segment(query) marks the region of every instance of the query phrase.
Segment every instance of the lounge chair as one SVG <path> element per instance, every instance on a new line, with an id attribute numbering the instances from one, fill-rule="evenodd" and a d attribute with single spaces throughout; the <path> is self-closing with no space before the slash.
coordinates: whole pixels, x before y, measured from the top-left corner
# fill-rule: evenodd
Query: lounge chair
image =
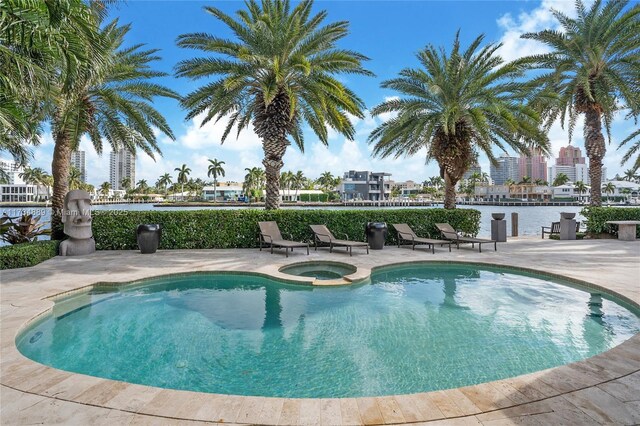
<path id="1" fill-rule="evenodd" d="M 268 247 L 270 246 L 272 255 L 273 253 L 273 248 L 285 248 L 286 257 L 288 257 L 289 248 L 293 253 L 293 249 L 299 247 L 306 247 L 307 251 L 307 255 L 309 255 L 309 244 L 307 243 L 292 241 L 283 239 L 282 235 L 276 222 L 271 221 L 269 222 L 258 222 L 260 230 L 260 235 L 259 239 L 260 247 L 260 251 L 262 251 L 263 243 Z"/>
<path id="2" fill-rule="evenodd" d="M 560 234 L 560 222 L 552 222 L 551 226 L 550 227 L 544 226 L 540 227 L 542 228 L 542 239 L 544 239 L 544 235 L 547 234 L 551 236 L 551 235 Z M 576 233 L 580 232 L 580 222 L 576 220 Z"/>
<path id="3" fill-rule="evenodd" d="M 476 243 L 479 247 L 479 252 L 482 252 L 481 246 L 488 243 L 494 245 L 494 250 L 497 251 L 497 241 L 488 239 L 481 239 L 462 235 L 457 231 L 448 223 L 436 223 L 435 225 L 440 232 L 443 239 L 448 240 L 456 244 L 458 250 L 460 243 L 472 243 L 472 249 Z"/>
<path id="4" fill-rule="evenodd" d="M 350 256 L 352 256 L 352 251 L 353 247 L 365 247 L 369 255 L 369 246 L 367 242 L 350 241 L 347 239 L 343 240 L 337 239 L 334 236 L 325 225 L 310 225 L 311 228 L 314 234 L 314 244 L 316 252 L 319 244 L 328 244 L 331 252 L 333 248 L 339 246 L 346 247 L 349 252 Z M 345 237 L 347 237 L 345 233 Z"/>
<path id="5" fill-rule="evenodd" d="M 449 246 L 449 250 L 451 253 L 451 246 L 452 242 L 450 241 L 432 239 L 428 238 L 418 237 L 408 224 L 393 224 L 393 226 L 396 231 L 398 235 L 398 247 L 400 247 L 401 242 L 406 241 L 412 243 L 412 248 L 414 251 L 417 244 L 426 244 L 428 248 L 431 248 L 432 253 L 435 253 L 435 245 L 439 243 L 442 247 L 445 244 Z"/>

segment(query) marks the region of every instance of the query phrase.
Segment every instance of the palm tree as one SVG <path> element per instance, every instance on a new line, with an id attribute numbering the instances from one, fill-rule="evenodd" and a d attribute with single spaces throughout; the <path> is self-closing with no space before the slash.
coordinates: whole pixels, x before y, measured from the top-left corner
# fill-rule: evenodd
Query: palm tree
<path id="1" fill-rule="evenodd" d="M 291 138 L 302 151 L 304 147 L 302 128 L 306 122 L 322 143 L 328 144 L 328 126 L 352 140 L 355 136 L 355 130 L 347 114 L 363 118 L 364 103 L 333 75 L 340 73 L 372 75 L 360 65 L 367 58 L 357 52 L 337 48 L 336 43 L 348 34 L 348 21 L 342 21 L 320 27 L 327 14 L 325 10 L 311 17 L 312 0 L 303 0 L 291 10 L 289 0 L 263 0 L 260 4 L 253 0 L 246 3 L 247 11 L 238 11 L 238 20 L 211 6 L 204 7 L 206 11 L 229 27 L 237 40 L 226 40 L 209 34 L 197 33 L 181 35 L 178 39 L 178 46 L 224 55 L 225 59 L 214 57 L 200 57 L 180 62 L 177 67 L 177 75 L 194 79 L 206 77 L 220 76 L 219 80 L 206 84 L 183 98 L 182 104 L 188 111 L 187 120 L 204 113 L 203 123 L 229 115 L 229 121 L 222 138 L 223 142 L 235 125 L 239 132 L 250 124 L 262 141 L 267 182 L 266 209 L 275 209 L 279 207 L 280 171 L 283 166 L 283 158 Z"/>
<path id="2" fill-rule="evenodd" d="M 162 187 L 164 191 L 165 197 L 167 193 L 167 188 L 172 182 L 172 176 L 168 173 L 164 173 L 164 174 L 160 176 L 156 184 L 158 187 Z"/>
<path id="3" fill-rule="evenodd" d="M 624 176 L 623 180 L 625 180 L 631 182 L 632 182 L 639 178 L 638 177 L 637 173 L 637 169 L 629 169 L 624 172 Z"/>
<path id="4" fill-rule="evenodd" d="M 560 186 L 565 184 L 569 181 L 569 177 L 566 174 L 562 173 L 558 173 L 555 178 L 552 185 L 555 186 Z"/>
<path id="5" fill-rule="evenodd" d="M 36 186 L 36 190 L 35 197 L 37 201 L 39 198 L 39 185 L 44 185 L 44 181 L 47 176 L 50 176 L 41 168 L 30 168 L 28 167 L 24 169 L 25 170 L 17 175 L 27 184 L 34 185 Z"/>
<path id="6" fill-rule="evenodd" d="M 216 199 L 216 194 L 217 180 L 218 176 L 225 177 L 225 171 L 222 165 L 226 163 L 223 161 L 219 161 L 216 159 L 212 159 L 214 160 L 209 159 L 208 174 L 207 172 L 208 177 L 213 177 L 214 195 L 214 202 Z"/>
<path id="7" fill-rule="evenodd" d="M 132 183 L 131 178 L 127 177 L 125 177 L 121 179 L 120 184 L 121 186 L 125 191 L 126 192 L 130 190 L 132 186 Z"/>
<path id="8" fill-rule="evenodd" d="M 133 153 L 139 148 L 153 158 L 154 152 L 159 153 L 154 128 L 174 139 L 172 131 L 164 118 L 153 106 L 153 98 L 158 96 L 178 98 L 176 93 L 165 87 L 149 80 L 166 74 L 153 70 L 150 66 L 152 62 L 158 60 L 157 50 L 142 50 L 139 44 L 123 47 L 125 37 L 129 30 L 129 26 L 119 26 L 115 20 L 101 28 L 96 36 L 100 48 L 92 51 L 88 60 L 77 64 L 77 76 L 70 85 L 62 76 L 50 82 L 55 88 L 55 95 L 48 99 L 52 132 L 55 144 L 53 154 L 52 168 L 54 180 L 52 203 L 52 238 L 62 238 L 61 213 L 69 179 L 71 151 L 77 148 L 82 135 L 87 134 L 98 154 L 102 152 L 103 139 L 109 141 L 114 152 L 123 147 Z"/>
<path id="9" fill-rule="evenodd" d="M 191 170 L 192 169 L 188 168 L 186 164 L 183 164 L 180 168 L 176 168 L 173 170 L 178 172 L 177 179 L 177 183 L 181 183 L 181 197 L 184 202 L 184 184 L 188 182 L 188 175 L 190 174 Z"/>
<path id="10" fill-rule="evenodd" d="M 247 194 L 253 193 L 263 189 L 264 185 L 265 178 L 265 174 L 264 170 L 258 167 L 251 168 L 244 168 L 247 173 L 244 178 L 243 187 L 243 191 Z"/>
<path id="11" fill-rule="evenodd" d="M 602 186 L 602 190 L 607 194 L 612 194 L 615 192 L 616 188 L 616 187 L 612 182 L 608 182 L 608 183 Z M 607 198 L 609 198 L 608 196 Z"/>
<path id="12" fill-rule="evenodd" d="M 531 178 L 528 176 L 523 176 L 519 184 L 530 184 L 531 182 Z"/>
<path id="13" fill-rule="evenodd" d="M 602 132 L 603 122 L 609 140 L 614 113 L 622 106 L 631 110 L 637 116 L 640 111 L 640 99 L 638 92 L 640 34 L 640 5 L 636 4 L 629 8 L 626 0 L 604 2 L 596 0 L 588 10 L 581 0 L 576 0 L 577 17 L 574 19 L 558 11 L 551 11 L 562 27 L 561 31 L 549 30 L 522 35 L 524 38 L 536 40 L 548 45 L 554 50 L 549 53 L 532 56 L 524 60 L 534 69 L 550 70 L 534 78 L 531 82 L 543 99 L 539 104 L 549 127 L 558 117 L 563 125 L 568 122 L 569 138 L 579 116 L 585 114 L 584 136 L 586 152 L 589 159 L 589 176 L 592 183 L 590 204 L 594 206 L 601 205 L 602 162 L 606 152 L 605 139 Z"/>
<path id="14" fill-rule="evenodd" d="M 373 115 L 394 112 L 397 116 L 388 120 L 373 130 L 369 137 L 369 143 L 375 142 L 374 155 L 383 157 L 413 155 L 426 148 L 427 160 L 435 159 L 440 167 L 440 176 L 445 180 L 445 196 L 444 207 L 449 209 L 455 208 L 455 186 L 476 157 L 476 150 L 482 151 L 493 161 L 492 147 L 496 145 L 504 150 L 504 142 L 519 152 L 528 152 L 531 145 L 548 152 L 547 137 L 538 127 L 538 114 L 523 102 L 525 94 L 518 90 L 520 84 L 514 80 L 523 76 L 523 68 L 516 63 L 506 63 L 495 53 L 501 44 L 490 44 L 480 49 L 484 36 L 477 37 L 465 51 L 460 50 L 459 34 L 456 34 L 452 49 L 449 53 L 430 44 L 416 55 L 422 67 L 402 69 L 399 77 L 383 82 L 381 87 L 393 89 L 402 94 L 403 98 L 387 100 L 372 110 Z"/>
<path id="15" fill-rule="evenodd" d="M 72 166 L 71 167 L 68 176 L 69 181 L 68 182 L 68 188 L 72 190 L 76 189 L 80 189 L 80 188 L 83 183 L 81 179 L 81 172 L 76 168 Z M 55 172 L 54 174 L 54 180 L 55 178 Z M 55 191 L 55 186 L 54 189 Z"/>
<path id="16" fill-rule="evenodd" d="M 319 184 L 323 191 L 327 191 L 331 189 L 335 188 L 335 177 L 329 171 L 325 171 L 327 172 L 322 173 L 320 177 L 318 178 L 317 183 Z"/>
<path id="17" fill-rule="evenodd" d="M 146 180 L 143 179 L 143 180 L 138 181 L 136 189 L 139 193 L 144 194 L 148 192 L 149 188 L 149 186 Z"/>
<path id="18" fill-rule="evenodd" d="M 306 178 L 301 170 L 299 170 L 293 175 L 291 185 L 294 190 L 295 188 L 295 199 L 297 202 L 298 191 L 304 187 L 305 182 Z"/>
<path id="19" fill-rule="evenodd" d="M 618 149 L 627 144 L 633 142 L 626 153 L 623 156 L 620 164 L 623 165 L 632 158 L 634 154 L 638 153 L 640 149 L 640 129 L 634 131 L 618 145 Z M 638 154 L 633 162 L 632 169 L 636 172 L 640 167 L 640 154 Z"/>
<path id="20" fill-rule="evenodd" d="M 0 35 L 0 151 L 7 151 L 20 163 L 25 164 L 31 154 L 27 144 L 37 144 L 46 110 L 42 104 L 53 92 L 50 80 L 62 77 L 69 86 L 77 74 L 77 63 L 86 61 L 88 51 L 95 46 L 92 42 L 103 7 L 102 3 L 79 0 L 52 0 L 44 2 L 24 0 L 0 1 L 1 28 Z"/>
<path id="21" fill-rule="evenodd" d="M 103 182 L 100 186 L 100 193 L 104 198 L 108 198 L 111 187 L 110 183 L 108 182 Z"/>
<path id="22" fill-rule="evenodd" d="M 586 184 L 582 181 L 576 181 L 574 185 L 575 190 L 577 190 L 579 194 L 579 198 L 581 202 L 582 200 L 582 194 L 586 192 L 588 188 Z"/>

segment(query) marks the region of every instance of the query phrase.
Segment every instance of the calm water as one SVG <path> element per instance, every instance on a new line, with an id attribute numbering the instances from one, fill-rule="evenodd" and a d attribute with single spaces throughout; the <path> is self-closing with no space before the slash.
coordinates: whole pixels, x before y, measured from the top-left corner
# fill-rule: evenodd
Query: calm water
<path id="1" fill-rule="evenodd" d="M 601 307 L 589 306 L 590 293 L 534 277 L 494 269 L 460 265 L 427 265 L 388 269 L 372 276 L 372 283 L 349 287 L 310 287 L 283 285 L 262 277 L 206 274 L 151 280 L 147 286 L 81 296 L 56 305 L 52 315 L 25 332 L 16 342 L 20 351 L 29 358 L 60 369 L 107 378 L 160 387 L 218 393 L 286 397 L 353 397 L 411 393 L 464 386 L 519 375 L 584 359 L 616 346 L 640 331 L 640 318 L 612 300 L 603 299 Z"/>
<path id="2" fill-rule="evenodd" d="M 497 206 L 461 206 L 457 208 L 471 208 L 481 211 L 480 236 L 490 236 L 491 213 L 506 213 L 505 219 L 507 223 L 507 233 L 511 236 L 511 213 L 519 213 L 519 235 L 540 235 L 542 226 L 550 226 L 551 222 L 560 220 L 560 212 L 571 212 L 576 213 L 576 220 L 584 221 L 583 217 L 579 214 L 582 207 L 574 206 L 568 206 L 562 207 L 548 206 L 509 207 Z M 179 210 L 227 209 L 236 209 L 240 207 L 153 207 L 153 204 L 118 204 L 96 205 L 92 208 L 96 210 L 166 210 L 170 211 Z M 19 215 L 21 211 L 42 215 L 43 220 L 50 221 L 50 208 L 0 207 L 0 213 L 6 212 L 11 216 Z M 330 209 L 355 209 L 352 207 L 326 207 Z M 410 207 L 418 209 L 426 209 L 434 207 Z M 408 208 L 406 207 L 386 207 L 391 209 L 398 208 Z M 304 208 L 302 207 L 286 207 L 290 208 Z M 319 207 L 309 207 L 317 209 Z"/>

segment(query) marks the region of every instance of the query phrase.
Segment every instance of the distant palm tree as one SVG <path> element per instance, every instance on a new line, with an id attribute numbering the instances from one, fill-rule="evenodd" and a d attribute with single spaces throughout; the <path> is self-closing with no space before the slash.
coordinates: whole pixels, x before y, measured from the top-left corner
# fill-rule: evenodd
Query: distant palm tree
<path id="1" fill-rule="evenodd" d="M 335 188 L 335 177 L 331 174 L 332 173 L 328 171 L 321 174 L 317 181 L 318 183 L 324 191 L 328 191 L 334 188 Z"/>
<path id="2" fill-rule="evenodd" d="M 81 179 L 81 172 L 76 168 L 72 166 L 71 167 L 68 177 L 69 181 L 68 183 L 68 187 L 72 190 L 76 189 L 80 189 L 80 188 L 83 183 Z"/>
<path id="3" fill-rule="evenodd" d="M 24 169 L 25 170 L 17 175 L 27 184 L 33 185 L 37 186 L 36 187 L 35 197 L 37 201 L 39 198 L 39 185 L 43 185 L 45 184 L 44 180 L 49 176 L 42 168 L 32 168 L 28 167 Z"/>
<path id="4" fill-rule="evenodd" d="M 108 182 L 103 182 L 100 186 L 100 193 L 104 198 L 108 198 L 111 187 L 110 183 Z"/>
<path id="5" fill-rule="evenodd" d="M 624 172 L 624 176 L 623 180 L 625 180 L 631 182 L 636 181 L 638 178 L 637 169 L 629 169 Z"/>
<path id="6" fill-rule="evenodd" d="M 265 178 L 265 174 L 264 170 L 258 167 L 254 167 L 250 168 L 244 168 L 247 173 L 244 180 L 243 187 L 245 194 L 255 193 L 263 189 L 264 185 Z"/>
<path id="7" fill-rule="evenodd" d="M 523 176 L 519 184 L 530 184 L 531 182 L 531 178 L 528 176 Z"/>
<path id="8" fill-rule="evenodd" d="M 214 160 L 209 159 L 208 174 L 207 172 L 208 177 L 213 177 L 214 195 L 214 202 L 216 199 L 216 194 L 217 180 L 218 176 L 225 177 L 225 169 L 221 166 L 226 163 L 223 161 L 219 161 L 216 159 L 212 159 Z"/>
<path id="9" fill-rule="evenodd" d="M 164 173 L 164 174 L 160 176 L 157 182 L 157 186 L 163 188 L 165 196 L 166 196 L 167 192 L 167 188 L 172 182 L 172 176 L 168 173 Z"/>
<path id="10" fill-rule="evenodd" d="M 178 37 L 178 46 L 221 55 L 227 57 L 200 57 L 180 62 L 177 67 L 177 75 L 195 79 L 215 76 L 219 80 L 210 82 L 185 96 L 181 103 L 188 110 L 187 119 L 206 114 L 202 124 L 229 114 L 229 122 L 222 137 L 223 142 L 234 126 L 240 131 L 251 123 L 263 146 L 267 185 L 266 209 L 276 209 L 280 204 L 280 171 L 284 164 L 282 160 L 291 138 L 302 151 L 304 146 L 302 129 L 305 121 L 323 144 L 328 144 L 328 126 L 352 140 L 356 133 L 348 115 L 363 118 L 364 103 L 334 75 L 340 73 L 372 75 L 360 65 L 367 58 L 351 50 L 339 49 L 335 43 L 348 34 L 348 21 L 342 21 L 324 26 L 320 25 L 327 15 L 326 10 L 311 16 L 312 0 L 302 0 L 291 10 L 289 0 L 264 0 L 260 3 L 254 0 L 246 2 L 247 11 L 239 11 L 235 18 L 210 5 L 205 10 L 230 28 L 237 40 L 229 40 L 202 33 L 185 34 Z"/>
<path id="11" fill-rule="evenodd" d="M 457 33 L 451 50 L 448 54 L 444 49 L 429 45 L 417 55 L 421 67 L 402 69 L 399 77 L 383 82 L 381 87 L 395 90 L 404 96 L 399 99 L 390 99 L 372 109 L 373 116 L 392 112 L 398 115 L 379 125 L 369 136 L 369 143 L 375 143 L 373 153 L 380 157 L 414 155 L 426 148 L 427 160 L 435 159 L 440 167 L 440 175 L 445 181 L 445 193 L 444 208 L 455 209 L 455 186 L 475 159 L 477 150 L 484 152 L 490 159 L 494 159 L 491 147 L 505 143 L 519 152 L 528 152 L 532 145 L 548 153 L 548 141 L 546 135 L 538 128 L 539 116 L 524 101 L 526 96 L 513 81 L 523 76 L 523 67 L 515 63 L 505 63 L 496 52 L 501 44 L 489 44 L 480 49 L 484 36 L 477 37 L 466 50 L 462 51 Z"/>
<path id="12" fill-rule="evenodd" d="M 640 112 L 640 97 L 638 91 L 640 32 L 640 7 L 637 3 L 629 7 L 626 0 L 604 2 L 597 0 L 588 9 L 581 0 L 576 0 L 577 15 L 575 19 L 555 10 L 551 11 L 561 26 L 561 30 L 546 30 L 535 33 L 524 34 L 523 38 L 537 40 L 552 48 L 552 52 L 532 56 L 524 60 L 533 68 L 547 70 L 531 80 L 532 86 L 537 88 L 543 99 L 539 106 L 549 126 L 559 118 L 563 125 L 568 122 L 569 138 L 580 114 L 585 114 L 584 136 L 586 152 L 589 159 L 589 177 L 591 182 L 600 183 L 602 174 L 602 162 L 606 152 L 605 139 L 602 132 L 603 124 L 609 140 L 611 126 L 614 116 L 621 106 L 630 109 L 636 117 Z M 601 205 L 601 188 L 598 183 L 591 187 L 591 206 Z"/>
<path id="13" fill-rule="evenodd" d="M 132 183 L 131 178 L 127 177 L 125 177 L 121 179 L 120 184 L 123 190 L 124 188 L 125 192 L 127 192 L 131 189 L 132 185 Z"/>
<path id="14" fill-rule="evenodd" d="M 294 174 L 290 171 L 286 171 L 281 173 L 280 180 L 280 189 L 285 190 L 289 190 L 291 187 L 292 182 Z"/>
<path id="15" fill-rule="evenodd" d="M 612 182 L 608 182 L 608 183 L 602 186 L 602 190 L 607 194 L 612 194 L 615 192 L 616 188 L 616 187 Z"/>
<path id="16" fill-rule="evenodd" d="M 564 185 L 569 181 L 569 177 L 566 174 L 562 173 L 558 173 L 555 178 L 552 185 L 555 187 L 555 186 L 559 186 Z"/>
<path id="17" fill-rule="evenodd" d="M 295 189 L 295 199 L 297 202 L 298 191 L 302 189 L 303 189 L 305 182 L 306 178 L 301 170 L 299 170 L 293 175 L 291 185 L 292 188 Z"/>
<path id="18" fill-rule="evenodd" d="M 138 181 L 136 189 L 139 193 L 144 194 L 145 194 L 148 192 L 149 188 L 149 186 L 146 180 L 143 179 L 143 180 Z"/>
<path id="19" fill-rule="evenodd" d="M 575 189 L 578 191 L 579 195 L 579 200 L 582 201 L 582 194 L 586 192 L 588 188 L 586 184 L 582 181 L 576 181 L 574 185 Z"/>
<path id="20" fill-rule="evenodd" d="M 184 164 L 180 167 L 173 170 L 178 172 L 177 179 L 177 183 L 181 183 L 181 197 L 184 202 L 184 184 L 188 182 L 188 177 L 191 171 L 192 170 L 186 166 L 188 165 Z"/>

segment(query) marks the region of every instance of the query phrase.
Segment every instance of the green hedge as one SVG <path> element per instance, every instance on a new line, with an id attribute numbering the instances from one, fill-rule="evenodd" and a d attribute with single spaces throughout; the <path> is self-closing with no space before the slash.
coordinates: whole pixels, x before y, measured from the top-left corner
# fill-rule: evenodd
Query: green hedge
<path id="1" fill-rule="evenodd" d="M 28 243 L 16 244 L 16 245 L 0 247 L 0 270 L 17 268 L 30 267 L 56 256 L 58 252 L 59 241 L 54 241 L 48 240 L 46 241 L 39 241 Z"/>
<path id="2" fill-rule="evenodd" d="M 324 194 L 300 194 L 299 199 L 300 197 L 300 201 L 305 202 L 326 202 L 329 200 L 329 196 L 330 195 L 322 193 Z"/>
<path id="3" fill-rule="evenodd" d="M 640 208 L 632 207 L 586 207 L 580 212 L 587 220 L 587 232 L 593 234 L 610 233 L 617 234 L 617 226 L 605 224 L 608 221 L 631 220 L 640 220 Z M 636 233 L 637 237 L 640 237 L 640 229 L 636 228 Z"/>
<path id="4" fill-rule="evenodd" d="M 479 230 L 480 212 L 472 209 L 446 209 L 426 209 L 348 210 L 262 210 L 254 209 L 175 211 L 93 211 L 93 231 L 97 250 L 137 249 L 136 236 L 136 228 L 138 224 L 162 224 L 161 249 L 243 248 L 258 247 L 258 221 L 277 221 L 284 237 L 302 241 L 312 241 L 312 235 L 309 224 L 325 224 L 337 236 L 346 233 L 351 240 L 364 240 L 364 229 L 367 222 L 374 221 L 381 221 L 389 223 L 408 223 L 418 235 L 436 237 L 438 233 L 434 223 L 447 222 L 457 229 L 476 235 Z M 396 239 L 395 232 L 391 228 L 386 243 L 395 245 Z"/>

